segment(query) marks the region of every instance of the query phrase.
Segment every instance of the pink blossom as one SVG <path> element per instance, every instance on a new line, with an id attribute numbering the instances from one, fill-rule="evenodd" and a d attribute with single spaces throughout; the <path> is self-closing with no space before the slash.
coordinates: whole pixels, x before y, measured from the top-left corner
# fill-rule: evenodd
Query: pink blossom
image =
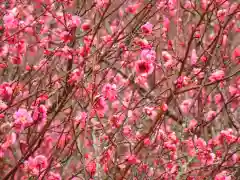
<path id="1" fill-rule="evenodd" d="M 23 170 L 28 173 L 34 174 L 34 172 L 36 176 L 38 173 L 39 172 L 35 172 L 33 171 L 37 169 L 35 169 L 34 158 L 30 157 L 29 157 L 27 161 L 24 162 L 24 165 Z"/>
<path id="2" fill-rule="evenodd" d="M 178 168 L 177 165 L 172 162 L 170 162 L 166 164 L 165 167 L 166 171 L 170 174 L 176 173 Z M 166 178 L 169 179 L 173 179 L 171 178 Z"/>
<path id="3" fill-rule="evenodd" d="M 173 59 L 172 58 L 171 54 L 166 51 L 162 51 L 162 56 L 164 61 L 168 61 Z"/>
<path id="4" fill-rule="evenodd" d="M 112 115 L 114 116 L 110 117 L 109 121 L 111 125 L 113 128 L 117 128 L 121 127 L 122 124 L 124 120 L 124 116 L 118 115 Z"/>
<path id="5" fill-rule="evenodd" d="M 98 116 L 103 117 L 107 110 L 108 110 L 108 106 L 106 102 L 106 99 L 103 97 L 97 97 L 93 107 L 96 112 L 98 115 Z"/>
<path id="6" fill-rule="evenodd" d="M 144 145 L 146 146 L 150 146 L 151 144 L 151 140 L 149 138 L 145 138 L 147 139 L 144 139 Z"/>
<path id="7" fill-rule="evenodd" d="M 229 86 L 229 92 L 231 96 L 236 96 L 239 92 L 240 94 L 240 92 L 237 88 L 233 86 Z"/>
<path id="8" fill-rule="evenodd" d="M 216 175 L 214 179 L 215 180 L 231 180 L 231 175 L 230 177 L 226 171 L 222 171 L 222 172 Z"/>
<path id="9" fill-rule="evenodd" d="M 178 143 L 178 139 L 175 132 L 170 132 L 168 135 L 169 140 L 174 144 L 177 144 Z"/>
<path id="10" fill-rule="evenodd" d="M 87 113 L 85 112 L 78 112 L 76 117 L 75 118 L 76 123 L 80 124 L 80 128 L 83 129 L 85 128 L 86 121 L 87 117 Z"/>
<path id="11" fill-rule="evenodd" d="M 176 145 L 171 142 L 172 141 L 166 141 L 168 142 L 164 142 L 164 148 L 168 149 L 170 151 L 176 151 L 177 149 Z"/>
<path id="12" fill-rule="evenodd" d="M 6 136 L 6 140 L 2 145 L 2 147 L 6 149 L 7 148 L 15 143 L 17 138 L 16 133 L 12 132 L 11 134 Z"/>
<path id="13" fill-rule="evenodd" d="M 194 65 L 197 63 L 197 58 L 198 58 L 196 53 L 196 49 L 194 49 L 192 50 L 191 59 L 191 64 Z"/>
<path id="14" fill-rule="evenodd" d="M 45 103 L 48 99 L 48 97 L 49 99 L 48 94 L 43 94 L 39 96 L 35 102 L 34 105 L 40 105 L 41 103 Z"/>
<path id="15" fill-rule="evenodd" d="M 154 62 L 156 59 L 156 52 L 154 50 L 150 49 L 143 49 L 141 52 L 141 59 L 144 60 Z"/>
<path id="16" fill-rule="evenodd" d="M 184 8 L 187 9 L 191 9 L 195 8 L 195 6 L 194 2 L 193 2 L 189 0 L 187 0 L 184 5 Z"/>
<path id="17" fill-rule="evenodd" d="M 82 71 L 82 70 L 78 68 L 74 70 L 70 75 L 68 82 L 70 84 L 74 84 L 80 81 L 82 77 L 83 72 Z"/>
<path id="18" fill-rule="evenodd" d="M 199 150 L 203 150 L 202 151 L 206 149 L 206 146 L 207 144 L 205 140 L 201 138 L 197 138 L 195 135 L 194 140 L 195 145 Z"/>
<path id="19" fill-rule="evenodd" d="M 47 159 L 44 155 L 38 155 L 34 158 L 30 157 L 29 158 L 28 160 L 24 162 L 24 165 L 23 170 L 28 173 L 31 173 L 33 175 L 38 175 L 47 168 L 48 164 Z"/>
<path id="20" fill-rule="evenodd" d="M 138 170 L 141 172 L 147 172 L 148 168 L 149 168 L 147 164 L 144 163 L 142 164 L 138 167 Z"/>
<path id="21" fill-rule="evenodd" d="M 88 31 L 91 27 L 90 20 L 87 20 L 83 23 L 82 23 L 81 27 L 83 31 Z"/>
<path id="22" fill-rule="evenodd" d="M 136 164 L 140 162 L 139 158 L 138 160 L 137 157 L 134 155 L 128 155 L 127 158 L 127 162 L 131 164 Z"/>
<path id="23" fill-rule="evenodd" d="M 173 67 L 174 67 L 175 63 L 173 60 L 170 60 L 166 62 L 165 61 L 164 66 L 168 69 L 169 69 Z"/>
<path id="24" fill-rule="evenodd" d="M 189 121 L 188 128 L 185 129 L 185 131 L 190 131 L 194 130 L 194 127 L 195 129 L 198 123 L 195 119 L 193 119 Z"/>
<path id="25" fill-rule="evenodd" d="M 141 25 L 141 30 L 146 34 L 151 34 L 152 33 L 153 25 L 151 23 L 147 22 L 147 23 L 142 26 Z"/>
<path id="26" fill-rule="evenodd" d="M 86 166 L 86 168 L 87 172 L 91 174 L 92 175 L 94 175 L 96 171 L 96 163 L 93 161 L 89 162 Z"/>
<path id="27" fill-rule="evenodd" d="M 236 153 L 235 152 L 232 156 L 232 160 L 233 162 L 232 163 L 234 164 L 240 162 L 240 156 Z"/>
<path id="28" fill-rule="evenodd" d="M 181 104 L 180 107 L 182 112 L 186 114 L 188 113 L 190 109 L 189 109 L 192 102 L 192 99 L 186 99 L 188 100 L 184 100 Z"/>
<path id="29" fill-rule="evenodd" d="M 22 56 L 18 55 L 20 56 L 12 56 L 11 59 L 12 64 L 20 65 L 22 62 Z"/>
<path id="30" fill-rule="evenodd" d="M 169 69 L 170 68 L 172 68 L 175 64 L 174 60 L 173 59 L 171 54 L 166 51 L 162 51 L 162 55 L 164 62 L 165 60 L 164 66 Z"/>
<path id="31" fill-rule="evenodd" d="M 221 9 L 217 11 L 217 16 L 220 22 L 221 20 L 223 22 L 225 18 L 225 17 L 227 14 L 226 9 Z"/>
<path id="32" fill-rule="evenodd" d="M 208 142 L 208 146 L 209 148 L 213 148 L 219 145 L 220 142 L 219 141 L 217 138 L 213 138 L 215 139 L 210 139 Z"/>
<path id="33" fill-rule="evenodd" d="M 233 51 L 232 55 L 232 59 L 237 62 L 240 62 L 240 46 L 237 46 Z"/>
<path id="34" fill-rule="evenodd" d="M 123 134 L 126 136 L 130 136 L 131 134 L 131 130 L 132 132 L 131 127 L 130 125 L 127 125 L 123 127 Z"/>
<path id="35" fill-rule="evenodd" d="M 15 51 L 20 54 L 24 54 L 26 51 L 26 42 L 24 40 L 20 40 L 19 42 L 15 44 L 14 48 L 14 52 Z"/>
<path id="36" fill-rule="evenodd" d="M 136 44 L 142 48 L 149 48 L 149 46 L 150 46 L 148 41 L 145 39 L 135 38 L 134 41 Z"/>
<path id="37" fill-rule="evenodd" d="M 201 56 L 201 58 L 200 58 L 202 62 L 206 62 L 207 61 L 207 57 L 205 56 Z"/>
<path id="38" fill-rule="evenodd" d="M 148 116 L 153 120 L 157 115 L 157 113 L 156 108 L 152 107 L 144 107 L 143 110 L 144 114 L 145 112 L 147 116 Z"/>
<path id="39" fill-rule="evenodd" d="M 140 4 L 141 3 L 138 3 L 130 5 L 126 8 L 126 12 L 127 12 L 131 14 L 135 14 L 136 13 L 138 8 L 139 8 Z"/>
<path id="40" fill-rule="evenodd" d="M 224 36 L 223 34 L 222 45 L 224 47 L 226 47 L 227 43 L 227 40 L 228 38 L 226 34 Z"/>
<path id="41" fill-rule="evenodd" d="M 65 148 L 63 147 L 67 145 L 66 144 L 70 139 L 71 141 L 71 136 L 69 135 L 62 135 L 59 140 L 57 146 L 60 148 Z"/>
<path id="42" fill-rule="evenodd" d="M 238 5 L 238 3 L 236 2 L 232 2 L 234 3 L 231 3 L 229 10 L 229 14 L 231 14 L 237 9 Z"/>
<path id="43" fill-rule="evenodd" d="M 163 31 L 165 31 L 165 32 L 169 30 L 170 20 L 166 17 L 164 17 L 163 20 L 164 20 L 163 23 Z"/>
<path id="44" fill-rule="evenodd" d="M 112 101 L 116 100 L 117 96 L 117 89 L 116 84 L 105 84 L 102 89 L 103 96 L 110 101 Z"/>
<path id="45" fill-rule="evenodd" d="M 223 130 L 220 132 L 219 141 L 223 143 L 225 139 L 226 143 L 230 144 L 234 142 L 236 142 L 237 138 L 237 137 L 233 135 L 233 130 L 231 129 L 226 129 L 228 130 Z"/>
<path id="46" fill-rule="evenodd" d="M 71 21 L 72 19 L 72 24 L 70 24 L 74 27 L 79 27 L 81 22 L 80 17 L 76 15 L 74 16 L 72 16 Z"/>
<path id="47" fill-rule="evenodd" d="M 2 99 L 3 100 L 7 100 L 12 96 L 13 90 L 9 83 L 4 83 L 0 85 L 0 96 Z"/>
<path id="48" fill-rule="evenodd" d="M 204 74 L 205 75 L 203 71 L 202 72 L 200 68 L 195 68 L 193 69 L 193 73 L 195 76 L 196 74 L 199 79 L 200 79 L 204 78 Z"/>
<path id="49" fill-rule="evenodd" d="M 160 129 L 159 128 L 157 139 L 158 141 L 162 141 L 163 140 L 164 141 L 168 139 L 167 135 L 164 130 Z"/>
<path id="50" fill-rule="evenodd" d="M 141 86 L 142 87 L 149 88 L 147 81 L 147 77 L 144 73 L 143 75 L 137 76 L 135 80 L 135 82 Z"/>
<path id="51" fill-rule="evenodd" d="M 0 47 L 0 57 L 5 57 L 7 54 L 9 50 L 9 47 L 6 43 L 4 46 Z"/>
<path id="52" fill-rule="evenodd" d="M 223 79 L 225 75 L 225 72 L 222 70 L 216 70 L 214 73 L 213 72 L 209 78 L 210 81 L 213 82 L 218 81 Z"/>
<path id="53" fill-rule="evenodd" d="M 216 104 L 217 104 L 221 103 L 222 99 L 222 95 L 219 93 L 215 95 L 214 98 Z"/>
<path id="54" fill-rule="evenodd" d="M 47 168 L 48 164 L 47 159 L 44 155 L 39 155 L 34 158 L 34 162 L 35 168 L 41 171 Z"/>
<path id="55" fill-rule="evenodd" d="M 144 113 L 145 113 L 149 116 L 151 116 L 153 113 L 155 109 L 154 107 L 144 107 L 143 109 Z"/>
<path id="56" fill-rule="evenodd" d="M 70 33 L 71 32 L 66 31 L 62 31 L 59 35 L 62 41 L 66 43 L 72 40 L 73 37 L 72 36 Z"/>
<path id="57" fill-rule="evenodd" d="M 209 121 L 215 120 L 213 119 L 216 117 L 217 113 L 216 111 L 212 111 L 212 110 L 208 112 L 206 116 L 206 120 Z"/>
<path id="58" fill-rule="evenodd" d="M 47 180 L 61 180 L 62 179 L 60 175 L 61 174 L 50 172 L 48 176 L 47 175 Z"/>
<path id="59" fill-rule="evenodd" d="M 97 8 L 105 8 L 106 6 L 109 2 L 109 0 L 95 0 Z"/>
<path id="60" fill-rule="evenodd" d="M 17 19 L 15 17 L 12 13 L 10 13 L 3 16 L 3 18 L 4 24 L 6 28 L 11 29 L 15 29 L 17 27 L 18 23 Z"/>
<path id="61" fill-rule="evenodd" d="M 15 119 L 14 124 L 15 128 L 20 131 L 24 129 L 26 127 L 33 122 L 33 120 L 30 114 L 26 109 L 22 108 L 21 108 L 16 112 L 14 113 L 13 118 Z"/>
<path id="62" fill-rule="evenodd" d="M 201 162 L 203 164 L 209 165 L 213 164 L 214 161 L 216 156 L 214 153 L 207 152 L 206 150 L 206 152 L 202 151 L 204 152 L 199 151 L 198 154 L 198 158 Z"/>
<path id="63" fill-rule="evenodd" d="M 35 108 L 33 114 L 33 120 L 37 122 L 44 123 L 46 121 L 47 117 L 47 110 L 46 106 L 41 104 L 41 105 Z"/>
<path id="64" fill-rule="evenodd" d="M 162 108 L 162 109 L 165 113 L 168 109 L 168 105 L 164 103 L 161 108 Z"/>
<path id="65" fill-rule="evenodd" d="M 100 37 L 102 38 L 104 44 L 107 45 L 111 45 L 113 41 L 113 39 L 111 35 L 108 35 Z"/>
<path id="66" fill-rule="evenodd" d="M 201 6 L 203 10 L 206 10 L 207 8 L 208 1 L 206 0 L 201 0 Z"/>
<path id="67" fill-rule="evenodd" d="M 191 79 L 185 76 L 181 76 L 177 79 L 176 83 L 178 88 L 181 88 L 189 84 L 190 80 Z"/>
<path id="68" fill-rule="evenodd" d="M 152 63 L 145 60 L 140 60 L 136 62 L 135 69 L 137 74 L 144 76 L 146 76 L 152 73 L 154 69 L 154 67 Z"/>
<path id="69" fill-rule="evenodd" d="M 107 0 L 80 1 L 68 0 L 35 0 L 31 1 L 17 0 L 0 0 L 0 69 L 1 78 L 0 93 L 0 178 L 11 179 L 12 171 L 15 179 L 32 179 L 55 180 L 68 179 L 76 180 L 80 178 L 88 180 L 109 178 L 118 179 L 150 179 L 169 180 L 174 179 L 199 180 L 210 178 L 217 180 L 227 180 L 234 179 L 235 169 L 230 167 L 237 166 L 240 161 L 240 156 L 237 151 L 240 140 L 238 129 L 238 111 L 240 103 L 240 79 L 238 71 L 240 60 L 240 46 L 235 40 L 240 29 L 239 25 L 240 15 L 238 11 L 238 3 L 233 3 L 229 0 L 158 0 L 150 2 L 146 0 L 123 0 L 118 2 Z M 194 21 L 194 12 L 202 16 L 199 23 Z M 222 120 L 231 121 L 220 125 Z M 230 117 L 225 118 L 227 111 Z M 212 132 L 204 131 L 208 129 Z"/>

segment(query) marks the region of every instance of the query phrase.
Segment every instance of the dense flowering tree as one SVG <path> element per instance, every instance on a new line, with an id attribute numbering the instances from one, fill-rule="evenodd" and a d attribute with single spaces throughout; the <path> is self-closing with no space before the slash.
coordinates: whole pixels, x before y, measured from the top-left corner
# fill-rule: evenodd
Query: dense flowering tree
<path id="1" fill-rule="evenodd" d="M 5 180 L 11 179 L 22 180 L 44 179 L 48 180 L 107 179 L 122 180 L 126 179 L 177 180 L 200 180 L 204 179 L 225 180 L 238 179 L 240 175 L 240 37 L 240 5 L 238 1 L 230 0 L 30 0 L 0 0 L 0 139 L 0 179 Z"/>

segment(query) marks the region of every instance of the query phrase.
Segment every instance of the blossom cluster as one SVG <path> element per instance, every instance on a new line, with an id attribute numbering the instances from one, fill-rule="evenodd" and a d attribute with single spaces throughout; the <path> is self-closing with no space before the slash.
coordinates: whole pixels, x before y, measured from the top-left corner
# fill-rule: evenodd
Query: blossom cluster
<path id="1" fill-rule="evenodd" d="M 56 180 L 114 179 L 118 180 L 135 179 L 177 180 L 181 179 L 194 180 L 210 179 L 219 180 L 237 180 L 240 176 L 240 137 L 239 133 L 240 127 L 240 42 L 240 10 L 239 3 L 229 0 L 103 0 L 29 0 L 0 0 L 0 174 L 0 179 L 33 180 L 37 179 Z"/>

